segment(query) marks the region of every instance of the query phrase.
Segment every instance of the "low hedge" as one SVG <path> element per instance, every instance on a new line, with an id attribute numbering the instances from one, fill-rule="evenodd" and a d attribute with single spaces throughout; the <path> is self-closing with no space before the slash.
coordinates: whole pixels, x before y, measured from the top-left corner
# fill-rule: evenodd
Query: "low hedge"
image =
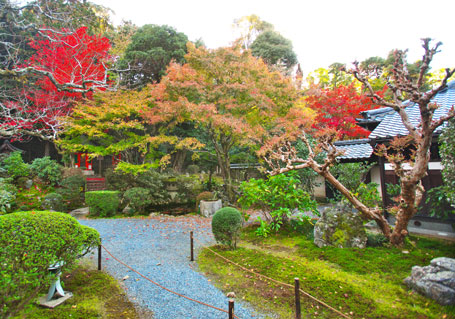
<path id="1" fill-rule="evenodd" d="M 119 197 L 119 191 L 92 191 L 85 193 L 85 201 L 89 208 L 90 215 L 94 216 L 105 217 L 113 216 L 118 210 L 120 202 Z"/>
<path id="2" fill-rule="evenodd" d="M 49 266 L 57 263 L 61 264 L 63 270 L 71 267 L 78 258 L 100 243 L 99 233 L 94 229 L 79 224 L 77 220 L 67 214 L 57 212 L 41 211 L 19 212 L 0 216 L 0 318 L 7 318 L 14 315 L 30 302 L 39 292 L 43 288 L 49 285 L 53 276 L 48 270 Z"/>

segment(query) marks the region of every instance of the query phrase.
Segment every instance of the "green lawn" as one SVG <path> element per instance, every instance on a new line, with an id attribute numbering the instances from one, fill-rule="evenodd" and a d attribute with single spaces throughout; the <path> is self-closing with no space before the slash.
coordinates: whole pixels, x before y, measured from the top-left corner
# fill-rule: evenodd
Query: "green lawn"
<path id="1" fill-rule="evenodd" d="M 295 232 L 283 232 L 265 239 L 257 237 L 251 227 L 243 233 L 239 248 L 235 251 L 227 251 L 220 247 L 215 247 L 216 251 L 247 268 L 281 281 L 293 284 L 295 277 L 299 277 L 302 289 L 353 318 L 455 318 L 455 306 L 444 307 L 407 289 L 402 280 L 409 275 L 413 265 L 428 265 L 431 259 L 442 256 L 455 258 L 455 244 L 423 238 L 412 237 L 403 248 L 385 247 L 369 247 L 365 249 L 341 249 L 332 247 L 318 248 L 302 234 Z M 207 250 L 202 250 L 198 260 L 200 270 L 208 276 L 224 291 L 234 291 L 238 299 L 246 300 L 265 313 L 274 313 L 269 317 L 294 318 L 294 294 L 293 289 L 282 287 L 259 279 L 224 261 Z M 335 313 L 307 298 L 301 297 L 303 318 L 339 318 Z"/>

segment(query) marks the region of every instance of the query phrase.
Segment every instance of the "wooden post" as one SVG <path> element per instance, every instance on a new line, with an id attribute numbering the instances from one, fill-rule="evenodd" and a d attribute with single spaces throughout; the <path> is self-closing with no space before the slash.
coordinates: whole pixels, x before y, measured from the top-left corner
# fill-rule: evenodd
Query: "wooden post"
<path id="1" fill-rule="evenodd" d="M 234 301 L 233 299 L 229 299 L 229 319 L 234 319 Z"/>
<path id="2" fill-rule="evenodd" d="M 193 236 L 193 231 L 190 231 L 190 248 L 191 254 L 190 252 L 191 258 L 190 256 L 190 261 L 194 261 L 194 251 Z"/>
<path id="3" fill-rule="evenodd" d="M 101 242 L 100 240 L 100 245 L 98 247 L 98 270 L 101 271 L 102 266 L 101 262 L 102 254 L 101 250 L 102 250 Z"/>
<path id="4" fill-rule="evenodd" d="M 301 314 L 300 295 L 300 289 L 299 278 L 295 278 L 295 305 L 296 309 L 295 318 L 297 319 L 301 319 Z"/>

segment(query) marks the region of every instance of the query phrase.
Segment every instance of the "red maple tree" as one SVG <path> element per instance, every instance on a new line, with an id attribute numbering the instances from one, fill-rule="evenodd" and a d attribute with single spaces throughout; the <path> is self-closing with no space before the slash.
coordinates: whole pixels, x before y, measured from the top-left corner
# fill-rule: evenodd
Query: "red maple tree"
<path id="1" fill-rule="evenodd" d="M 73 32 L 64 29 L 58 32 L 52 31 L 43 34 L 30 41 L 29 45 L 37 51 L 22 65 L 18 66 L 15 70 L 27 70 L 38 75 L 38 79 L 32 84 L 23 89 L 20 99 L 16 99 L 5 102 L 0 114 L 1 121 L 0 128 L 0 135 L 21 139 L 27 136 L 37 136 L 43 139 L 54 139 L 61 128 L 60 118 L 70 114 L 75 101 L 91 97 L 95 89 L 104 89 L 109 85 L 106 63 L 110 62 L 108 53 L 110 46 L 108 39 L 103 37 L 88 35 L 86 27 L 81 27 Z"/>
<path id="2" fill-rule="evenodd" d="M 379 106 L 372 102 L 371 98 L 364 94 L 358 92 L 356 88 L 352 84 L 347 86 L 343 85 L 333 88 L 322 89 L 306 97 L 306 102 L 308 107 L 316 111 L 317 113 L 313 127 L 316 130 L 332 129 L 337 131 L 338 139 L 347 139 L 364 138 L 368 136 L 369 131 L 361 127 L 356 124 L 356 118 L 359 118 L 362 111 L 374 109 Z"/>

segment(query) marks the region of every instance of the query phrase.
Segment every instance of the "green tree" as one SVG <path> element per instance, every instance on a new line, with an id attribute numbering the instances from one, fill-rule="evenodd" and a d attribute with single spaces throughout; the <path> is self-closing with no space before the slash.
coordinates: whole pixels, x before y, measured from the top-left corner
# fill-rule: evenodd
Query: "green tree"
<path id="1" fill-rule="evenodd" d="M 112 47 L 109 53 L 115 57 L 123 58 L 126 50 L 128 46 L 131 42 L 132 37 L 138 29 L 138 27 L 130 21 L 122 21 L 122 23 L 118 26 L 106 33 L 106 36 L 111 42 Z"/>
<path id="2" fill-rule="evenodd" d="M 149 24 L 139 28 L 131 38 L 131 42 L 125 50 L 125 54 L 120 63 L 120 68 L 130 68 L 129 72 L 124 73 L 122 79 L 125 84 L 130 87 L 142 87 L 148 83 L 159 82 L 165 73 L 167 67 L 172 60 L 178 63 L 183 63 L 186 52 L 186 45 L 188 38 L 184 33 L 178 32 L 173 28 L 165 25 L 161 26 Z"/>
<path id="3" fill-rule="evenodd" d="M 268 30 L 258 35 L 254 42 L 251 44 L 251 48 L 253 56 L 262 58 L 267 64 L 277 66 L 284 69 L 285 71 L 289 71 L 298 62 L 297 57 L 293 50 L 291 41 L 285 38 L 277 32 L 272 30 Z"/>
<path id="4" fill-rule="evenodd" d="M 278 231 L 283 224 L 288 224 L 295 208 L 301 211 L 311 211 L 315 214 L 319 214 L 316 209 L 317 203 L 311 199 L 311 195 L 303 190 L 302 186 L 296 172 L 291 172 L 288 174 L 281 174 L 274 176 L 270 176 L 266 179 L 252 179 L 247 182 L 243 182 L 240 187 L 242 195 L 239 199 L 239 203 L 245 208 L 254 207 L 259 208 L 262 212 L 265 220 L 258 216 L 258 220 L 262 224 L 256 231 L 257 234 L 265 237 L 273 230 Z M 298 218 L 305 219 L 301 214 Z"/>
<path id="5" fill-rule="evenodd" d="M 319 68 L 313 71 L 307 76 L 306 81 L 309 87 L 308 91 L 309 95 L 317 95 L 321 94 L 321 90 L 326 89 L 334 89 L 340 86 L 348 86 L 352 84 L 355 84 L 353 76 L 343 71 L 345 66 L 345 65 L 341 63 L 335 62 L 330 65 L 329 68 Z"/>

